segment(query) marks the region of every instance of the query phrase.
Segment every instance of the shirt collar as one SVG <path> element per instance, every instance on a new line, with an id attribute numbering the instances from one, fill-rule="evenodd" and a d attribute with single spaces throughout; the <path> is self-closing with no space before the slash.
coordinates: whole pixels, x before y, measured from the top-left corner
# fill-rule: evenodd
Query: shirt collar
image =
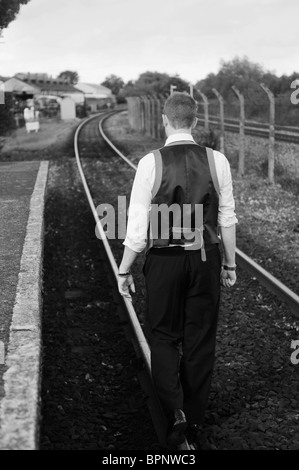
<path id="1" fill-rule="evenodd" d="M 176 142 L 183 141 L 187 141 L 185 140 L 196 143 L 195 142 L 191 134 L 187 133 L 179 133 L 169 136 L 166 140 L 165 145 L 167 145 Z"/>

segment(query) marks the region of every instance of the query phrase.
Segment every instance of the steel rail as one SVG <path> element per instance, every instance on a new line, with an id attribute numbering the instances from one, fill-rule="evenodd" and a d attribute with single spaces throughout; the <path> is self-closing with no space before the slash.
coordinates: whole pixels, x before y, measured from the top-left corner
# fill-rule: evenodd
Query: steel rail
<path id="1" fill-rule="evenodd" d="M 237 247 L 236 252 L 236 261 L 238 265 L 258 279 L 260 283 L 266 287 L 269 291 L 273 293 L 281 300 L 287 303 L 292 313 L 297 317 L 299 317 L 299 296 L 291 290 L 252 259 L 240 250 Z"/>
<path id="2" fill-rule="evenodd" d="M 279 130 L 275 128 L 275 137 L 277 141 L 299 144 L 299 133 L 289 132 L 291 131 L 285 131 Z M 269 137 L 269 130 L 261 127 L 255 126 L 253 123 L 250 127 L 248 124 L 245 124 L 245 135 L 249 135 L 258 137 L 267 138 Z M 234 124 L 226 120 L 224 123 L 224 130 L 235 133 L 239 132 L 239 124 Z M 219 126 L 219 121 L 211 119 L 209 119 L 209 124 Z M 202 123 L 205 122 L 203 118 L 198 117 L 198 121 Z"/>
<path id="3" fill-rule="evenodd" d="M 103 122 L 106 118 L 104 117 L 99 123 L 99 130 L 102 137 L 113 150 L 130 166 L 135 170 L 137 170 L 137 167 L 126 157 L 123 154 L 111 141 L 106 135 L 104 132 L 102 124 L 103 124 Z"/>
<path id="4" fill-rule="evenodd" d="M 114 275 L 115 280 L 117 283 L 118 275 L 118 267 L 114 258 L 112 251 L 105 233 L 95 206 L 82 168 L 78 146 L 78 137 L 81 130 L 87 123 L 94 119 L 98 118 L 102 114 L 98 114 L 91 117 L 81 123 L 77 128 L 74 139 L 74 146 L 77 164 L 86 195 L 95 220 L 97 228 L 100 234 L 100 238 L 103 243 Z M 148 370 L 150 371 L 150 350 L 137 316 L 131 301 L 126 298 L 123 298 L 127 310 L 137 338 L 143 358 Z"/>
<path id="5" fill-rule="evenodd" d="M 249 127 L 251 127 L 255 129 L 268 130 L 269 126 L 270 125 L 266 122 L 262 122 L 249 120 L 245 120 L 245 125 Z M 299 127 L 293 126 L 285 126 L 276 124 L 275 129 L 276 131 L 287 132 L 288 132 L 295 135 L 299 135 Z M 225 119 L 225 123 L 239 125 L 239 118 L 227 117 Z M 209 117 L 212 121 L 216 121 L 220 118 L 216 115 L 211 115 L 210 113 Z M 201 119 L 202 121 L 204 118 L 204 114 L 202 113 L 197 113 L 197 117 Z"/>
<path id="6" fill-rule="evenodd" d="M 288 304 L 292 313 L 297 317 L 299 317 L 299 296 L 292 291 L 280 281 L 272 275 L 239 249 L 236 247 L 236 254 L 237 262 L 244 270 L 249 272 L 260 281 L 260 283 L 273 293 L 278 296 L 278 298 Z M 116 150 L 119 156 L 128 162 L 128 159 L 119 151 L 105 134 L 104 135 L 102 124 L 105 119 L 104 117 L 100 124 L 99 128 L 102 136 L 106 141 L 110 145 Z M 130 166 L 136 170 L 138 168 L 130 161 Z"/>
<path id="7" fill-rule="evenodd" d="M 80 160 L 80 156 L 78 146 L 78 139 L 81 129 L 91 120 L 103 116 L 99 123 L 99 131 L 102 137 L 107 143 L 130 167 L 136 171 L 137 167 L 126 157 L 122 153 L 111 141 L 104 132 L 103 127 L 103 123 L 112 113 L 102 115 L 102 113 L 91 117 L 82 122 L 77 129 L 74 140 L 75 142 L 75 151 L 78 168 L 87 197 L 98 229 L 112 269 L 117 283 L 117 278 L 118 268 L 116 263 L 108 241 L 102 226 L 89 190 Z M 292 312 L 295 316 L 299 316 L 299 297 L 282 283 L 240 250 L 236 247 L 236 259 L 238 265 L 258 279 L 260 283 L 282 300 L 288 304 Z M 125 298 L 124 303 L 126 308 L 141 351 L 142 356 L 148 372 L 151 375 L 150 349 L 131 301 Z M 180 450 L 196 450 L 186 441 L 177 448 Z"/>
<path id="8" fill-rule="evenodd" d="M 91 195 L 80 160 L 80 155 L 78 145 L 78 140 L 79 134 L 82 129 L 88 122 L 101 116 L 103 114 L 101 113 L 88 118 L 79 125 L 74 136 L 74 147 L 77 165 L 85 192 L 91 209 L 107 255 L 115 278 L 115 282 L 117 283 L 118 273 L 118 268 L 110 246 L 100 220 Z M 150 349 L 137 316 L 136 312 L 131 301 L 125 298 L 123 298 L 124 303 L 130 319 L 133 330 L 135 335 L 148 373 L 151 377 L 151 368 Z M 112 112 L 107 116 L 105 115 L 101 120 L 99 124 L 99 128 L 101 135 L 104 139 L 120 157 L 124 159 L 130 166 L 136 170 L 136 166 L 131 163 L 112 143 L 103 132 L 102 123 L 107 117 L 111 116 Z M 180 450 L 193 450 L 193 446 L 192 448 L 186 439 L 185 442 L 177 447 Z"/>

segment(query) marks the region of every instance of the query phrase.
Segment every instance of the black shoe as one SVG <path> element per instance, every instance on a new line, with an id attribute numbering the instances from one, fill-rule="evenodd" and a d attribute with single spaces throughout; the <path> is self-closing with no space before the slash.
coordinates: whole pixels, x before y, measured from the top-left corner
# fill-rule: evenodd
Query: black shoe
<path id="1" fill-rule="evenodd" d="M 186 437 L 189 444 L 193 446 L 195 449 L 199 449 L 199 442 L 201 435 L 202 429 L 202 425 L 194 424 L 190 425 L 189 425 L 186 433 Z"/>
<path id="2" fill-rule="evenodd" d="M 180 409 L 176 409 L 175 411 L 174 409 L 173 423 L 170 432 L 169 432 L 167 441 L 170 446 L 176 446 L 183 443 L 185 440 L 185 432 L 188 426 L 184 412 Z"/>

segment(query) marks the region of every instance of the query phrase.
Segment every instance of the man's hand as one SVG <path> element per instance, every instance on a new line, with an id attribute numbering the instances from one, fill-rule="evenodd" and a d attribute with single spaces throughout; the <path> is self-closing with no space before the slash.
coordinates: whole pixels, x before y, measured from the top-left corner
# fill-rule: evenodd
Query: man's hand
<path id="1" fill-rule="evenodd" d="M 234 271 L 229 271 L 222 269 L 220 275 L 221 284 L 226 287 L 230 287 L 234 285 L 236 281 L 236 272 Z"/>
<path id="2" fill-rule="evenodd" d="M 130 300 L 132 300 L 132 298 L 129 291 L 130 289 L 134 294 L 135 292 L 135 287 L 133 278 L 131 274 L 130 275 L 125 277 L 119 276 L 118 277 L 118 289 L 120 294 Z"/>

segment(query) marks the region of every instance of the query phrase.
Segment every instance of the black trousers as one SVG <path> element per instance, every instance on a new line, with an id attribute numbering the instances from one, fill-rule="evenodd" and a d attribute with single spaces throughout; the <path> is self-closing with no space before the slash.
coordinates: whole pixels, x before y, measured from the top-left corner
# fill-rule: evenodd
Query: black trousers
<path id="1" fill-rule="evenodd" d="M 173 248 L 154 248 L 149 251 L 144 266 L 144 271 L 147 296 L 147 321 L 150 334 L 152 378 L 156 388 L 159 400 L 167 417 L 174 408 L 183 409 L 190 424 L 202 424 L 207 404 L 214 362 L 217 323 L 220 297 L 220 280 L 221 258 L 219 249 L 217 245 L 206 252 L 207 260 L 203 263 L 200 251 L 189 251 Z"/>

